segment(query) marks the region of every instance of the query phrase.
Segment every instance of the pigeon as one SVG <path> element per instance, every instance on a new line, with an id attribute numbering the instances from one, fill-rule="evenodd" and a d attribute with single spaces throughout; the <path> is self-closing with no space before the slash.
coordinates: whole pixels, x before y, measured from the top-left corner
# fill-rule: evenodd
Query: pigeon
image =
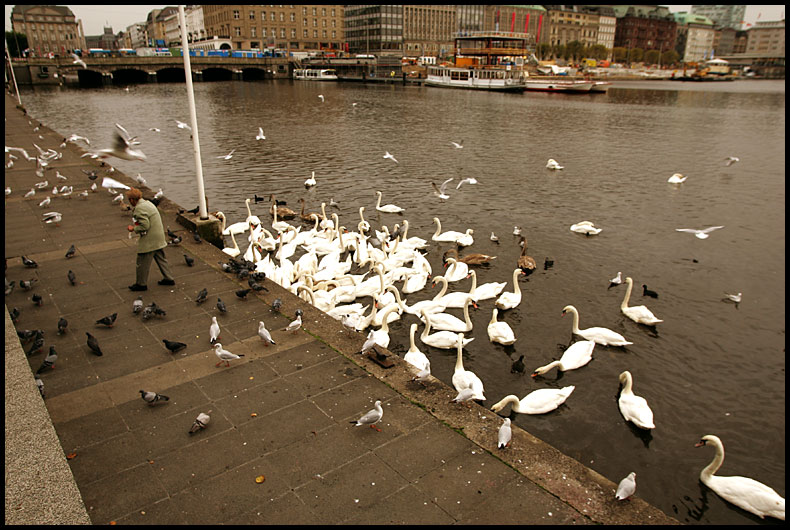
<path id="1" fill-rule="evenodd" d="M 733 163 L 738 162 L 740 161 L 738 157 L 728 156 L 725 160 L 725 165 L 728 167 L 732 165 Z"/>
<path id="2" fill-rule="evenodd" d="M 155 316 L 164 316 L 166 315 L 166 311 L 162 309 L 154 302 L 152 302 L 149 307 L 150 307 L 152 311 Z"/>
<path id="3" fill-rule="evenodd" d="M 33 279 L 29 280 L 21 280 L 19 281 L 19 285 L 23 290 L 28 291 L 32 288 L 32 287 L 37 281 L 36 279 Z"/>
<path id="4" fill-rule="evenodd" d="M 643 296 L 648 296 L 654 298 L 658 298 L 658 293 L 647 288 L 647 286 L 643 284 Z"/>
<path id="5" fill-rule="evenodd" d="M 74 245 L 72 244 L 67 251 L 65 255 L 65 258 L 68 259 L 74 256 L 76 251 L 76 249 Z"/>
<path id="6" fill-rule="evenodd" d="M 380 400 L 377 400 L 374 404 L 374 408 L 366 413 L 357 420 L 355 421 L 351 421 L 349 422 L 356 425 L 354 426 L 359 426 L 368 425 L 381 433 L 381 431 L 375 424 L 381 420 L 383 416 L 383 411 Z"/>
<path id="7" fill-rule="evenodd" d="M 266 288 L 254 281 L 254 280 L 251 276 L 248 280 L 248 283 L 251 289 L 257 292 L 264 291 L 262 290 L 266 290 L 269 291 Z"/>
<path id="8" fill-rule="evenodd" d="M 623 281 L 622 276 L 622 272 L 618 271 L 617 275 L 613 278 L 610 281 L 610 283 L 608 289 L 615 286 L 622 284 Z"/>
<path id="9" fill-rule="evenodd" d="M 187 345 L 183 343 L 175 341 L 171 341 L 163 338 L 163 342 L 166 348 L 172 353 L 176 353 L 187 347 Z"/>
<path id="10" fill-rule="evenodd" d="M 64 318 L 60 317 L 57 324 L 58 334 L 60 335 L 64 333 L 65 332 L 68 325 L 68 321 Z"/>
<path id="11" fill-rule="evenodd" d="M 464 184 L 478 184 L 479 182 L 473 177 L 468 177 L 470 178 L 465 178 L 460 181 L 457 186 L 456 189 L 460 189 L 460 187 Z"/>
<path id="12" fill-rule="evenodd" d="M 141 312 L 143 308 L 143 303 L 142 296 L 141 294 L 138 298 L 133 301 L 133 314 L 137 314 Z"/>
<path id="13" fill-rule="evenodd" d="M 511 369 L 511 373 L 522 373 L 522 375 L 525 371 L 525 365 L 523 361 L 525 355 L 521 355 L 518 360 L 517 360 L 512 363 Z"/>
<path id="14" fill-rule="evenodd" d="M 431 183 L 434 190 L 434 194 L 442 200 L 451 198 L 445 193 L 448 183 L 454 179 L 452 178 L 446 180 L 442 183 L 441 187 L 437 187 L 437 185 L 433 182 Z"/>
<path id="15" fill-rule="evenodd" d="M 21 256 L 21 259 L 24 266 L 28 268 L 37 268 L 38 266 L 36 262 L 34 260 L 26 258 L 25 256 Z"/>
<path id="16" fill-rule="evenodd" d="M 190 435 L 200 430 L 205 428 L 208 424 L 210 420 L 209 414 L 201 412 L 198 415 L 189 431 Z M 210 414 L 213 411 L 209 410 Z"/>
<path id="17" fill-rule="evenodd" d="M 24 342 L 27 342 L 34 338 L 35 336 L 40 334 L 43 335 L 43 330 L 22 330 L 17 332 L 18 337 Z"/>
<path id="18" fill-rule="evenodd" d="M 86 332 L 87 338 L 87 344 L 93 353 L 98 356 L 102 356 L 103 354 L 96 338 L 88 332 Z"/>
<path id="19" fill-rule="evenodd" d="M 235 291 L 235 295 L 240 299 L 242 300 L 246 300 L 247 295 L 252 291 L 252 287 L 248 289 L 243 289 Z"/>
<path id="20" fill-rule="evenodd" d="M 140 390 L 141 398 L 151 406 L 155 404 L 161 400 L 165 401 L 169 401 L 169 397 L 164 395 L 159 394 L 154 392 L 150 392 L 142 390 Z"/>
<path id="21" fill-rule="evenodd" d="M 736 294 L 731 294 L 724 292 L 725 296 L 726 296 L 725 300 L 728 300 L 736 303 L 736 304 L 741 302 L 742 298 L 742 293 L 740 292 Z"/>
<path id="22" fill-rule="evenodd" d="M 9 314 L 12 320 L 12 322 L 17 323 L 20 315 L 20 311 L 18 308 L 14 307 L 14 309 L 13 307 L 9 313 Z"/>
<path id="23" fill-rule="evenodd" d="M 631 472 L 628 476 L 621 480 L 617 488 L 615 496 L 616 500 L 626 500 L 635 493 L 636 487 L 635 472 Z"/>
<path id="24" fill-rule="evenodd" d="M 279 298 L 277 298 L 272 302 L 272 306 L 271 306 L 273 310 L 279 312 L 282 306 L 282 300 Z"/>
<path id="25" fill-rule="evenodd" d="M 33 343 L 27 353 L 28 356 L 35 354 L 40 353 L 40 352 L 44 345 L 44 340 L 43 333 L 37 333 L 34 338 Z"/>
<path id="26" fill-rule="evenodd" d="M 34 294 L 31 298 L 31 300 L 35 305 L 39 307 L 43 305 L 43 300 L 41 296 L 37 294 Z"/>
<path id="27" fill-rule="evenodd" d="M 196 299 L 196 303 L 199 304 L 203 303 L 207 299 L 207 295 L 208 293 L 206 288 L 203 288 L 198 294 Z"/>
<path id="28" fill-rule="evenodd" d="M 505 418 L 502 425 L 500 427 L 498 433 L 498 443 L 497 447 L 500 449 L 504 449 L 506 447 L 510 445 L 511 437 L 512 439 L 511 421 L 509 418 Z"/>
<path id="29" fill-rule="evenodd" d="M 71 285 L 74 286 L 76 283 L 76 279 L 75 275 L 72 270 L 69 270 L 67 274 L 67 277 Z"/>
<path id="30" fill-rule="evenodd" d="M 178 237 L 178 235 L 171 231 L 169 227 L 169 225 L 166 229 L 166 233 L 170 238 L 174 239 Z"/>
<path id="31" fill-rule="evenodd" d="M 214 343 L 215 355 L 221 360 L 214 366 L 218 366 L 224 362 L 225 362 L 226 366 L 229 366 L 229 361 L 237 359 L 244 357 L 244 354 L 237 355 L 224 349 L 221 344 L 221 343 Z"/>
<path id="32" fill-rule="evenodd" d="M 36 376 L 35 381 L 35 382 L 42 398 L 45 398 L 44 388 L 44 384 L 42 380 Z"/>
<path id="33" fill-rule="evenodd" d="M 301 319 L 301 315 L 297 315 L 296 319 L 289 323 L 289 325 L 283 330 L 286 331 L 293 331 L 295 334 L 301 327 L 302 323 Z"/>
<path id="34" fill-rule="evenodd" d="M 154 316 L 153 307 L 151 306 L 147 306 L 143 308 L 141 317 L 143 321 L 146 321 Z"/>
<path id="35" fill-rule="evenodd" d="M 264 342 L 267 347 L 270 344 L 276 344 L 272 338 L 270 332 L 267 330 L 263 321 L 259 321 L 258 334 Z"/>
<path id="36" fill-rule="evenodd" d="M 179 237 L 174 238 L 169 241 L 168 240 L 168 245 L 174 246 L 179 245 L 182 241 L 182 237 L 179 236 Z"/>
<path id="37" fill-rule="evenodd" d="M 707 239 L 712 231 L 719 229 L 724 228 L 724 226 L 713 226 L 703 229 L 676 229 L 676 231 L 690 233 L 694 234 L 696 238 L 703 239 Z"/>
<path id="38" fill-rule="evenodd" d="M 108 327 L 112 327 L 117 317 L 117 312 L 110 315 L 104 317 L 96 321 L 96 324 L 99 324 L 104 325 Z"/>
<path id="39" fill-rule="evenodd" d="M 6 296 L 10 295 L 13 291 L 16 283 L 15 281 L 8 282 L 6 277 L 6 281 L 5 294 Z"/>
<path id="40" fill-rule="evenodd" d="M 194 258 L 189 257 L 188 255 L 184 254 L 184 258 L 186 263 L 189 267 L 192 267 L 194 264 Z"/>
<path id="41" fill-rule="evenodd" d="M 58 356 L 54 346 L 50 346 L 49 353 L 45 358 L 39 368 L 36 372 L 37 375 L 40 374 L 46 370 L 51 368 L 54 369 L 54 365 L 56 361 Z"/>
<path id="42" fill-rule="evenodd" d="M 220 327 L 215 316 L 212 316 L 212 323 L 209 330 L 210 334 L 210 341 L 213 345 L 220 337 Z"/>
<path id="43" fill-rule="evenodd" d="M 146 160 L 146 156 L 142 151 L 134 149 L 130 146 L 135 145 L 135 138 L 130 138 L 128 132 L 120 125 L 116 123 L 116 128 L 119 130 L 115 132 L 113 147 L 99 150 L 95 153 L 101 158 L 107 158 L 112 156 L 126 160 L 134 161 L 135 160 L 142 161 Z"/>
<path id="44" fill-rule="evenodd" d="M 392 160 L 396 163 L 398 163 L 398 162 L 393 155 L 392 156 L 389 152 L 385 152 L 385 155 L 383 155 L 383 158 Z"/>
<path id="45" fill-rule="evenodd" d="M 222 302 L 221 298 L 218 297 L 217 303 L 216 306 L 218 310 L 222 313 L 227 313 L 227 309 L 224 303 L 225 302 Z"/>
<path id="46" fill-rule="evenodd" d="M 258 140 L 265 140 L 266 138 L 263 131 L 262 127 L 259 127 L 259 129 L 258 134 L 257 134 L 255 139 Z"/>
<path id="47" fill-rule="evenodd" d="M 200 236 L 197 232 L 194 232 L 193 235 L 194 242 L 199 244 L 202 243 L 202 240 Z"/>

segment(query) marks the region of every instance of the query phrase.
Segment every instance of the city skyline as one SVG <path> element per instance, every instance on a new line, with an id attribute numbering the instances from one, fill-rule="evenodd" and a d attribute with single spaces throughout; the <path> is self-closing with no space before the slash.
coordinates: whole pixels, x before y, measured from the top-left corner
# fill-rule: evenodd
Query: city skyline
<path id="1" fill-rule="evenodd" d="M 67 5 L 72 11 L 77 19 L 82 20 L 85 35 L 101 35 L 105 26 L 111 27 L 115 35 L 121 31 L 125 31 L 127 27 L 137 22 L 145 22 L 149 12 L 155 9 L 162 9 L 168 5 L 120 5 L 108 6 L 86 5 Z M 758 21 L 765 21 L 780 20 L 784 18 L 784 5 L 746 5 L 745 23 L 752 24 Z M 11 31 L 10 16 L 14 5 L 5 5 L 5 31 Z M 667 5 L 671 12 L 690 11 L 691 5 Z"/>

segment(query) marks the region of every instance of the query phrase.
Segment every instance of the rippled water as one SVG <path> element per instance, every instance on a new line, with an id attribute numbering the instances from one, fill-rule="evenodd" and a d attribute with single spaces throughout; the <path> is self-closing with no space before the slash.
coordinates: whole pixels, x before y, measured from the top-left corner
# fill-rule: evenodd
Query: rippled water
<path id="1" fill-rule="evenodd" d="M 670 82 L 615 83 L 607 95 L 491 94 L 435 88 L 275 81 L 194 84 L 209 210 L 223 210 L 231 223 L 245 218 L 244 198 L 273 193 L 296 209 L 301 196 L 314 211 L 334 197 L 342 225 L 356 227 L 360 205 L 373 226 L 410 220 L 410 234 L 430 239 L 434 216 L 440 217 L 443 230 L 475 229 L 475 244 L 465 250 L 498 255 L 494 265 L 478 268 L 478 282 L 510 282 L 520 249 L 511 231 L 521 225 L 540 269 L 521 281 L 522 305 L 499 316 L 514 329 L 518 342 L 507 348 L 489 343 L 486 330 L 494 300 L 482 302 L 472 316 L 475 340 L 465 349 L 464 364 L 484 380 L 488 407 L 509 393 L 522 397 L 536 388 L 577 386 L 563 407 L 544 416 L 516 415 L 515 423 L 616 482 L 636 470 L 638 495 L 685 523 L 734 524 L 764 522 L 720 499 L 698 481 L 699 472 L 714 457 L 712 448 L 693 448 L 703 434 L 717 434 L 728 452 L 720 474 L 750 476 L 785 494 L 785 104 L 784 81 L 741 81 L 714 85 Z M 86 134 L 96 145 L 108 141 L 116 121 L 141 138 L 147 163 L 116 162 L 116 166 L 132 176 L 141 171 L 153 190 L 162 187 L 170 198 L 188 208 L 197 204 L 191 141 L 173 120 L 189 121 L 185 84 L 157 84 L 95 89 L 38 89 L 21 94 L 30 114 L 60 132 Z M 626 349 L 596 346 L 591 364 L 577 370 L 535 379 L 510 373 L 511 362 L 524 354 L 528 372 L 559 357 L 571 338 L 571 316 L 561 317 L 562 308 L 570 303 L 580 309 L 580 327 L 605 326 L 635 342 Z M 623 316 L 618 309 L 626 288 L 606 289 L 618 270 L 659 293 L 659 299 L 644 298 L 636 288 L 630 305 L 646 304 L 663 321 L 655 335 Z M 656 430 L 646 435 L 625 423 L 617 408 L 618 376 L 624 369 L 633 373 L 635 393 L 646 398 L 655 414 Z M 433 374 L 450 385 L 456 353 L 417 344 L 431 358 Z M 403 353 L 408 347 L 410 316 L 391 325 L 391 350 Z M 571 223 L 591 219 L 604 232 L 590 239 L 568 231 Z M 406 207 L 405 216 L 375 213 L 375 190 L 383 191 L 384 202 Z M 674 229 L 725 225 L 705 241 Z M 449 200 L 440 203 L 429 184 L 452 177 Z M 437 274 L 447 243 L 433 243 L 427 256 Z M 739 306 L 721 301 L 724 292 L 744 292 Z M 566 169 L 554 173 L 544 168 L 548 158 L 556 158 Z M 677 171 L 689 178 L 676 188 L 665 181 Z M 455 190 L 455 182 L 470 175 L 481 182 Z M 307 192 L 302 184 L 313 170 L 319 185 Z M 437 291 L 408 295 L 408 303 L 432 297 Z M 468 290 L 469 280 L 451 284 L 451 290 Z M 740 156 L 740 162 L 725 168 L 725 156 Z M 268 203 L 261 203 L 252 210 L 263 218 Z M 255 141 L 258 126 L 264 127 L 266 141 Z M 545 256 L 554 260 L 553 268 L 542 270 Z M 492 230 L 501 238 L 498 245 L 488 240 Z M 237 149 L 230 161 L 215 158 Z M 381 158 L 389 150 L 400 163 Z"/>

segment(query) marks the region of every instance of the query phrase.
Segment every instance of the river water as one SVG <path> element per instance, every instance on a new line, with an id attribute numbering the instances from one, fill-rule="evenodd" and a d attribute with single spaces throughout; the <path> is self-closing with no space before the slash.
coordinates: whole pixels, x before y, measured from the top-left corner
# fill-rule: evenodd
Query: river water
<path id="1" fill-rule="evenodd" d="M 360 205 L 375 228 L 409 219 L 410 233 L 430 240 L 438 216 L 444 231 L 474 229 L 475 243 L 464 251 L 498 255 L 493 265 L 478 268 L 478 282 L 506 282 L 512 292 L 512 272 L 520 251 L 512 228 L 521 226 L 539 270 L 519 281 L 524 296 L 520 306 L 498 316 L 512 327 L 518 340 L 510 348 L 490 343 L 486 331 L 494 300 L 483 301 L 472 314 L 474 341 L 464 349 L 464 364 L 483 379 L 488 407 L 510 393 L 521 397 L 538 388 L 577 387 L 561 408 L 544 416 L 516 415 L 513 422 L 617 483 L 632 470 L 637 474 L 637 495 L 687 524 L 768 523 L 727 503 L 699 482 L 699 471 L 713 459 L 713 449 L 693 447 L 703 434 L 718 434 L 728 451 L 720 474 L 749 476 L 785 493 L 785 81 L 737 81 L 729 83 L 616 82 L 605 95 L 499 94 L 414 86 L 280 81 L 195 83 L 194 87 L 209 210 L 224 210 L 230 223 L 245 219 L 244 198 L 273 193 L 296 210 L 303 196 L 312 212 L 334 198 L 341 224 L 355 230 Z M 59 132 L 87 135 L 95 147 L 107 146 L 117 121 L 139 137 L 148 162 L 113 161 L 130 176 L 142 173 L 152 189 L 163 188 L 168 197 L 189 209 L 197 204 L 192 142 L 174 120 L 190 121 L 184 84 L 150 84 L 93 89 L 53 88 L 22 90 L 28 113 Z M 596 346 L 591 363 L 577 370 L 531 378 L 529 372 L 558 358 L 571 339 L 571 316 L 560 316 L 568 303 L 580 310 L 580 328 L 603 326 L 619 332 L 635 344 L 624 349 Z M 618 411 L 618 376 L 624 369 L 633 373 L 635 393 L 648 399 L 657 427 L 648 435 L 626 423 Z M 663 322 L 654 334 L 619 313 L 625 287 L 606 289 L 618 270 L 635 281 L 630 305 L 647 305 Z M 456 354 L 417 343 L 431 360 L 433 374 L 450 385 Z M 391 351 L 404 353 L 412 316 L 391 324 Z M 590 219 L 604 231 L 592 238 L 570 232 L 570 224 Z M 404 215 L 376 213 L 376 190 L 383 192 L 383 201 L 407 208 Z M 427 256 L 437 275 L 448 243 L 432 243 Z M 724 225 L 704 241 L 674 229 Z M 441 202 L 430 187 L 452 177 L 448 200 Z M 511 363 L 523 354 L 527 375 L 511 374 Z M 435 295 L 430 283 L 425 291 L 407 296 L 409 304 Z M 739 305 L 722 301 L 725 292 L 744 293 Z M 680 187 L 666 183 L 676 171 L 689 177 Z M 462 177 L 475 177 L 480 184 L 454 188 Z M 314 170 L 318 185 L 307 191 L 302 184 Z M 641 296 L 642 283 L 660 294 L 656 299 Z M 269 203 L 260 203 L 252 211 L 264 220 Z M 544 167 L 551 157 L 565 167 L 553 172 Z M 468 290 L 470 279 L 451 284 L 451 290 Z M 726 168 L 724 158 L 737 155 L 741 161 Z M 493 230 L 500 237 L 497 245 L 488 238 Z M 260 126 L 267 140 L 254 140 Z M 231 160 L 216 158 L 236 149 Z M 388 150 L 399 163 L 382 158 Z M 555 263 L 544 271 L 546 256 Z"/>

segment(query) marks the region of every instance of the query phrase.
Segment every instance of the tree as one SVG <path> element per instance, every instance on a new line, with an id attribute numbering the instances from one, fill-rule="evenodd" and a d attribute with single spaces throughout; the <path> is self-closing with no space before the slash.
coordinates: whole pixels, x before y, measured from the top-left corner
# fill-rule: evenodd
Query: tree
<path id="1" fill-rule="evenodd" d="M 564 56 L 565 52 L 565 45 L 560 44 L 556 44 L 552 46 L 552 55 L 556 58 Z"/>
<path id="2" fill-rule="evenodd" d="M 613 60 L 617 62 L 622 62 L 626 59 L 628 51 L 625 47 L 614 47 L 613 50 Z"/>
<path id="3" fill-rule="evenodd" d="M 28 41 L 25 34 L 12 31 L 6 31 L 5 36 L 9 52 L 12 57 L 22 57 L 20 52 L 28 48 Z"/>
<path id="4" fill-rule="evenodd" d="M 537 54 L 540 60 L 544 60 L 548 56 L 550 55 L 551 51 L 551 45 L 547 43 L 540 43 L 537 48 Z"/>
<path id="5" fill-rule="evenodd" d="M 607 58 L 609 51 L 604 45 L 596 44 L 589 47 L 587 54 L 588 57 L 593 58 L 599 60 L 603 60 Z"/>
<path id="6" fill-rule="evenodd" d="M 633 62 L 640 62 L 643 60 L 644 56 L 644 50 L 640 48 L 634 48 L 630 50 L 630 61 Z"/>
<path id="7" fill-rule="evenodd" d="M 645 56 L 644 58 L 646 63 L 651 64 L 657 64 L 659 60 L 660 52 L 657 50 L 649 50 L 645 52 Z"/>
<path id="8" fill-rule="evenodd" d="M 680 56 L 679 56 L 678 52 L 673 49 L 663 52 L 661 59 L 661 65 L 669 65 L 674 64 L 678 62 Z"/>

